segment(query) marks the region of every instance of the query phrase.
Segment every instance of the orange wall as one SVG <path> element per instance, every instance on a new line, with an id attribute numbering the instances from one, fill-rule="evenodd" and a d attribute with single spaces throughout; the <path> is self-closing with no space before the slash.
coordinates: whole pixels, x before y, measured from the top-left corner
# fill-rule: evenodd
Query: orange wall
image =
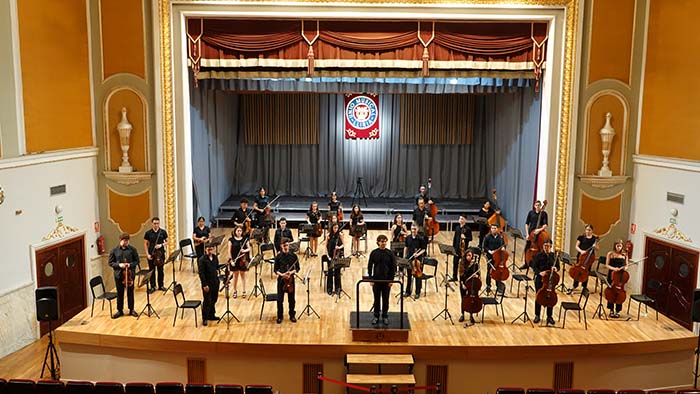
<path id="1" fill-rule="evenodd" d="M 593 0 L 593 7 L 591 40 L 588 83 L 603 79 L 617 79 L 629 85 L 632 44 L 632 39 L 634 27 L 635 0 Z"/>
<path id="2" fill-rule="evenodd" d="M 683 159 L 700 160 L 700 139 L 697 134 L 700 129 L 700 88 L 700 25 L 697 20 L 700 10 L 700 0 L 674 0 L 672 1 L 652 1 L 650 5 L 646 66 L 643 97 L 642 120 L 639 153 L 643 154 Z"/>
<path id="3" fill-rule="evenodd" d="M 127 120 L 131 123 L 133 128 L 130 137 L 129 161 L 135 171 L 145 171 L 145 151 L 146 115 L 144 112 L 144 105 L 139 96 L 131 90 L 124 89 L 115 93 L 110 97 L 107 105 L 105 117 L 107 138 L 104 140 L 109 141 L 109 169 L 116 172 L 121 163 L 121 152 L 119 136 L 117 130 L 117 125 L 121 120 L 121 108 L 127 108 Z"/>
<path id="4" fill-rule="evenodd" d="M 93 146 L 91 115 L 90 75 L 86 5 L 85 0 L 44 1 L 40 0 L 22 0 L 17 2 L 18 9 L 20 49 L 22 76 L 26 150 L 30 153 Z"/>
<path id="5" fill-rule="evenodd" d="M 610 227 L 619 221 L 621 217 L 622 199 L 622 193 L 609 199 L 600 200 L 592 198 L 582 192 L 581 200 L 580 220 L 584 223 L 593 225 L 595 234 L 599 235 L 603 235 L 610 231 Z"/>
<path id="6" fill-rule="evenodd" d="M 125 195 L 119 194 L 108 188 L 109 210 L 109 219 L 117 225 L 120 231 L 126 232 L 133 235 L 139 232 L 143 224 L 148 222 L 150 218 L 150 189 L 135 195 Z"/>
<path id="7" fill-rule="evenodd" d="M 100 4 L 104 79 L 119 73 L 130 73 L 145 79 L 144 27 L 142 0 L 101 0 Z"/>

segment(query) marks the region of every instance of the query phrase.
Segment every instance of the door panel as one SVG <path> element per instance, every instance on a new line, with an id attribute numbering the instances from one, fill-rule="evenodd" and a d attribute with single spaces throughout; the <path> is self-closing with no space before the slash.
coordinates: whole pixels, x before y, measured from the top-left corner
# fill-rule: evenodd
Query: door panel
<path id="1" fill-rule="evenodd" d="M 647 260 L 644 261 L 644 280 L 642 288 L 643 293 L 655 300 L 659 311 L 666 314 L 667 308 L 668 289 L 671 260 L 670 251 L 667 245 L 661 244 L 650 238 L 647 238 L 646 245 L 646 252 Z"/>

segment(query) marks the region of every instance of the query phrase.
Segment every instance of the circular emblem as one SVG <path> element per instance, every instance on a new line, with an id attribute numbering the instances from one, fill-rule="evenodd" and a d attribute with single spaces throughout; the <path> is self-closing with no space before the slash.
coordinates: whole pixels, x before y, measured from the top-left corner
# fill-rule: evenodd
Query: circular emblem
<path id="1" fill-rule="evenodd" d="M 5 197 L 4 191 L 1 185 L 0 187 L 0 204 L 4 203 Z"/>
<path id="2" fill-rule="evenodd" d="M 366 96 L 356 96 L 348 103 L 345 111 L 347 120 L 354 128 L 363 130 L 372 127 L 377 122 L 378 116 L 378 111 L 374 101 L 370 98 Z"/>

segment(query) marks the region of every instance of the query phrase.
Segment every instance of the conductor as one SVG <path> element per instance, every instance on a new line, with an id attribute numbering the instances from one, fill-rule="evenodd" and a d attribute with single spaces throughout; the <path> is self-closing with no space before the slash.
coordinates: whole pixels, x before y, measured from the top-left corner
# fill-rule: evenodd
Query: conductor
<path id="1" fill-rule="evenodd" d="M 373 250 L 370 255 L 368 263 L 368 274 L 371 279 L 376 280 L 393 280 L 396 273 L 397 267 L 395 255 L 391 250 L 386 248 L 388 237 L 382 234 L 377 237 L 377 242 L 378 248 Z M 388 313 L 389 299 L 389 294 L 392 283 L 375 283 L 371 283 L 374 297 L 374 317 L 372 321 L 372 325 L 378 325 L 380 315 L 385 326 L 389 325 Z"/>

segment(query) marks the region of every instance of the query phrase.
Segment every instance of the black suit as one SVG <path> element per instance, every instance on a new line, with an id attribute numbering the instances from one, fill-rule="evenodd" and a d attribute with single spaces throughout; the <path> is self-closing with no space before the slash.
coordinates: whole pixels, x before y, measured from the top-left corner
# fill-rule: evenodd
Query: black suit
<path id="1" fill-rule="evenodd" d="M 198 260 L 198 272 L 202 288 L 208 285 L 209 289 L 208 293 L 203 290 L 202 316 L 203 316 L 203 320 L 215 320 L 215 305 L 218 298 L 219 286 L 218 267 L 219 263 L 218 258 L 215 254 L 211 254 L 211 258 L 206 254 Z"/>
<path id="2" fill-rule="evenodd" d="M 117 311 L 123 311 L 124 295 L 124 290 L 126 288 L 128 305 L 130 311 L 134 311 L 134 288 L 133 284 L 127 288 L 123 283 L 124 277 L 124 270 L 118 266 L 125 261 L 129 263 L 132 279 L 135 278 L 135 268 L 139 262 L 139 256 L 135 247 L 128 245 L 123 249 L 121 245 L 114 248 L 110 253 L 108 260 L 109 265 L 114 269 L 114 275 L 117 292 Z"/>
<path id="3" fill-rule="evenodd" d="M 470 243 L 473 239 L 471 230 L 465 222 L 465 225 L 457 228 L 454 233 L 453 240 L 453 247 L 456 252 L 453 259 L 453 273 L 452 278 L 457 279 L 458 275 L 458 270 L 459 262 L 461 258 L 461 235 L 464 234 L 465 238 L 465 248 L 468 248 Z"/>
<path id="4" fill-rule="evenodd" d="M 392 251 L 387 248 L 383 249 L 377 248 L 371 252 L 368 263 L 368 272 L 371 279 L 380 280 L 393 280 L 396 273 L 396 260 Z M 389 283 L 373 283 L 374 306 L 374 317 L 379 319 L 380 313 L 382 318 L 388 318 L 389 294 Z"/>

